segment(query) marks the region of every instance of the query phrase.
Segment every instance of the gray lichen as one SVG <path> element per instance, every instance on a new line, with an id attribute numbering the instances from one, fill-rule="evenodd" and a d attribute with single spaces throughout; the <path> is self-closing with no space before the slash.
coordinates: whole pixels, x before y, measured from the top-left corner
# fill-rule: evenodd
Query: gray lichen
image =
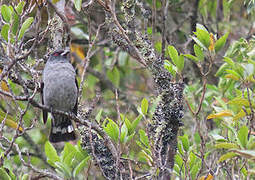
<path id="1" fill-rule="evenodd" d="M 116 165 L 116 161 L 113 156 L 111 152 L 105 145 L 103 140 L 99 138 L 97 134 L 93 132 L 92 132 L 88 129 L 84 128 L 80 131 L 81 137 L 81 147 L 89 153 L 91 157 L 93 157 L 97 163 L 97 164 L 101 169 L 103 174 L 106 179 L 115 179 L 116 177 L 116 170 L 117 172 Z"/>

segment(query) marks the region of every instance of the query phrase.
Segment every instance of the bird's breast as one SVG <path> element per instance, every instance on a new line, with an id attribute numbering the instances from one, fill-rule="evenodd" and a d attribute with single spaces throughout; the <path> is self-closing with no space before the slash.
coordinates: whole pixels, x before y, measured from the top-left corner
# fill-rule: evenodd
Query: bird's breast
<path id="1" fill-rule="evenodd" d="M 74 107 L 77 100 L 77 92 L 78 92 L 75 81 L 75 73 L 73 68 L 68 66 L 60 67 L 62 66 L 54 67 L 48 66 L 48 69 L 45 69 L 43 75 L 43 80 L 44 84 L 43 95 L 45 105 L 49 106 L 55 109 L 66 111 L 71 111 Z"/>

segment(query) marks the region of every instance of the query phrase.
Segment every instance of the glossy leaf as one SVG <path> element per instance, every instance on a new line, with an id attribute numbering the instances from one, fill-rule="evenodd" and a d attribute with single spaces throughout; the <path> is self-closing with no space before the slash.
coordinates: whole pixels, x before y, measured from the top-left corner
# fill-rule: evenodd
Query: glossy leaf
<path id="1" fill-rule="evenodd" d="M 90 158 L 90 156 L 87 157 L 80 162 L 75 168 L 73 171 L 73 176 L 76 177 L 80 172 L 80 171 L 84 169 L 84 168 L 87 164 L 87 162 Z"/>
<path id="2" fill-rule="evenodd" d="M 190 54 L 185 54 L 183 55 L 189 59 L 194 60 L 192 61 L 198 62 L 199 61 L 198 57 L 194 56 Z"/>
<path id="3" fill-rule="evenodd" d="M 17 31 L 18 33 L 19 23 L 19 16 L 15 13 L 13 13 L 13 21 L 12 28 L 12 32 L 16 37 Z"/>
<path id="4" fill-rule="evenodd" d="M 130 134 L 132 134 L 135 130 L 137 127 L 139 123 L 142 119 L 142 115 L 139 115 L 132 123 L 130 130 Z"/>
<path id="5" fill-rule="evenodd" d="M 77 11 L 80 11 L 81 10 L 82 0 L 74 0 L 74 4 Z"/>
<path id="6" fill-rule="evenodd" d="M 248 140 L 248 127 L 246 126 L 242 126 L 238 132 L 238 139 L 240 143 L 240 145 L 244 148 L 246 148 Z"/>
<path id="7" fill-rule="evenodd" d="M 1 36 L 2 36 L 4 40 L 8 42 L 8 35 L 10 27 L 10 25 L 8 24 L 4 24 L 2 27 L 1 32 Z"/>
<path id="8" fill-rule="evenodd" d="M 23 11 L 23 6 L 24 8 L 25 2 L 24 1 L 20 1 L 19 3 L 15 8 L 15 9 L 19 16 L 20 15 L 21 15 Z"/>
<path id="9" fill-rule="evenodd" d="M 61 173 L 62 171 L 62 173 L 66 178 L 70 178 L 71 176 L 71 169 L 61 162 L 55 162 L 55 164 L 56 168 L 60 170 Z"/>
<path id="10" fill-rule="evenodd" d="M 237 154 L 233 152 L 229 152 L 225 154 L 224 154 L 218 159 L 218 163 L 225 161 L 234 157 L 238 155 Z"/>
<path id="11" fill-rule="evenodd" d="M 1 110 L 0 111 L 0 124 L 5 118 L 5 125 L 14 129 L 17 129 L 18 127 L 18 126 L 17 122 L 13 120 L 14 118 L 12 116 L 8 115 L 6 117 L 6 113 Z M 20 126 L 19 129 L 20 131 L 24 131 L 23 130 Z"/>
<path id="12" fill-rule="evenodd" d="M 181 54 L 179 57 L 178 63 L 177 67 L 179 72 L 181 72 L 183 70 L 184 66 L 184 61 L 185 63 L 184 59 L 184 55 Z"/>
<path id="13" fill-rule="evenodd" d="M 180 136 L 180 138 L 184 149 L 187 153 L 189 150 L 189 146 L 190 148 L 188 136 L 186 134 L 182 136 Z"/>
<path id="14" fill-rule="evenodd" d="M 147 147 L 149 147 L 149 140 L 144 130 L 140 129 L 139 131 L 140 137 L 140 141 Z"/>
<path id="15" fill-rule="evenodd" d="M 100 122 L 103 110 L 104 109 L 100 109 L 95 118 L 98 123 Z"/>
<path id="16" fill-rule="evenodd" d="M 224 63 L 224 64 L 220 66 L 220 67 L 216 73 L 215 76 L 219 77 L 223 75 L 225 72 L 225 70 L 229 68 L 228 64 L 226 63 Z"/>
<path id="17" fill-rule="evenodd" d="M 244 106 L 248 107 L 249 105 L 249 101 L 248 100 L 241 97 L 236 97 L 238 98 L 235 98 L 229 101 L 228 104 L 232 104 L 237 105 Z"/>
<path id="18" fill-rule="evenodd" d="M 233 118 L 234 122 L 235 121 L 246 116 L 246 114 L 242 108 Z"/>
<path id="19" fill-rule="evenodd" d="M 168 46 L 167 51 L 168 49 L 168 54 L 169 54 L 171 59 L 176 66 L 177 66 L 179 59 L 178 53 L 174 46 Z"/>
<path id="20" fill-rule="evenodd" d="M 11 20 L 12 15 L 12 11 L 11 8 L 6 5 L 2 5 L 1 8 L 1 12 L 2 16 L 5 21 L 5 22 L 9 23 Z"/>
<path id="21" fill-rule="evenodd" d="M 196 32 L 193 33 L 196 35 L 196 36 L 206 49 L 209 47 L 210 43 L 210 35 L 207 30 L 202 29 L 198 28 L 197 27 Z"/>
<path id="22" fill-rule="evenodd" d="M 108 121 L 107 125 L 104 127 L 104 129 L 106 132 L 112 139 L 113 140 L 116 142 L 118 141 L 119 133 L 119 128 L 117 124 L 112 120 L 108 118 L 106 118 L 105 122 Z"/>
<path id="23" fill-rule="evenodd" d="M 197 44 L 194 44 L 194 50 L 195 54 L 199 61 L 203 61 L 204 59 L 204 53 L 202 49 L 201 50 L 201 46 L 200 48 Z"/>
<path id="24" fill-rule="evenodd" d="M 222 111 L 218 113 L 208 115 L 207 119 L 210 119 L 224 117 L 229 117 L 233 116 L 232 112 L 228 110 L 223 110 L 225 111 Z"/>
<path id="25" fill-rule="evenodd" d="M 173 77 L 174 77 L 175 79 L 177 70 L 176 66 L 175 66 L 170 62 L 167 60 L 165 60 L 164 68 L 168 70 Z"/>
<path id="26" fill-rule="evenodd" d="M 238 74 L 239 73 L 235 71 L 230 69 L 226 69 L 225 71 L 230 74 L 232 74 L 232 75 L 237 77 L 239 79 L 242 77 Z"/>
<path id="27" fill-rule="evenodd" d="M 120 141 L 122 143 L 126 143 L 127 139 L 128 131 L 126 124 L 124 123 L 121 128 L 121 132 Z"/>
<path id="28" fill-rule="evenodd" d="M 148 105 L 148 100 L 145 98 L 144 97 L 141 103 L 141 110 L 144 115 L 147 115 L 148 107 L 149 103 Z"/>
<path id="29" fill-rule="evenodd" d="M 223 77 L 237 81 L 240 79 L 238 76 L 231 74 L 227 74 Z"/>
<path id="30" fill-rule="evenodd" d="M 219 50 L 221 50 L 224 45 L 225 45 L 227 38 L 229 34 L 230 33 L 227 33 L 224 35 L 215 42 L 215 50 L 216 54 Z"/>
<path id="31" fill-rule="evenodd" d="M 60 159 L 57 153 L 57 152 L 52 144 L 48 141 L 45 143 L 45 153 L 47 157 L 50 161 L 50 162 L 55 163 L 50 165 L 53 165 L 56 163 L 54 162 L 60 162 Z"/>
<path id="32" fill-rule="evenodd" d="M 23 23 L 19 32 L 18 39 L 19 41 L 23 36 L 24 34 L 28 29 L 32 23 L 33 23 L 34 19 L 33 17 L 30 17 L 26 19 L 24 23 Z"/>
<path id="33" fill-rule="evenodd" d="M 197 38 L 192 36 L 191 38 L 196 42 L 194 43 L 196 43 L 205 50 L 207 50 L 207 47 Z"/>
<path id="34" fill-rule="evenodd" d="M 215 148 L 226 149 L 239 149 L 239 146 L 237 144 L 233 143 L 225 142 L 220 142 L 222 143 L 217 143 L 215 144 Z"/>

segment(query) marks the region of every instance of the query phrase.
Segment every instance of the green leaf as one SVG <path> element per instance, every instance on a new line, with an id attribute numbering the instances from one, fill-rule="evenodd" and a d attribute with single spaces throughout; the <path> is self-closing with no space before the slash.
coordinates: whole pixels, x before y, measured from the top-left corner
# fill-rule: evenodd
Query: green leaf
<path id="1" fill-rule="evenodd" d="M 178 143 L 177 145 L 178 151 L 183 157 L 184 154 L 183 147 L 181 143 Z"/>
<path id="2" fill-rule="evenodd" d="M 67 179 L 71 178 L 71 169 L 61 162 L 55 162 L 56 168 L 58 169 L 64 174 L 65 178 L 69 178 Z"/>
<path id="3" fill-rule="evenodd" d="M 222 142 L 220 143 L 216 143 L 215 148 L 224 149 L 237 149 L 240 147 L 236 144 L 227 142 Z"/>
<path id="4" fill-rule="evenodd" d="M 191 166 L 191 175 L 192 179 L 196 179 L 196 178 L 201 166 L 201 163 L 200 162 L 196 162 L 198 163 L 194 164 L 194 166 Z"/>
<path id="5" fill-rule="evenodd" d="M 162 43 L 159 41 L 155 43 L 155 48 L 158 53 L 160 53 L 162 50 Z"/>
<path id="6" fill-rule="evenodd" d="M 196 43 L 205 50 L 207 50 L 207 48 L 198 38 L 191 36 L 191 37 L 195 42 Z"/>
<path id="7" fill-rule="evenodd" d="M 101 117 L 103 110 L 104 109 L 100 109 L 95 118 L 98 123 L 100 124 Z"/>
<path id="8" fill-rule="evenodd" d="M 177 51 L 174 46 L 170 46 L 170 44 L 167 49 L 168 50 L 168 54 L 169 54 L 171 59 L 172 59 L 173 62 L 177 67 L 178 69 L 178 65 L 177 65 L 179 60 L 178 52 Z"/>
<path id="9" fill-rule="evenodd" d="M 218 163 L 219 163 L 232 158 L 236 156 L 237 156 L 237 154 L 233 152 L 229 152 L 225 154 L 224 154 L 218 159 Z"/>
<path id="10" fill-rule="evenodd" d="M 135 130 L 137 126 L 141 120 L 142 119 L 142 115 L 140 114 L 132 123 L 130 130 L 130 133 L 128 134 L 132 134 Z"/>
<path id="11" fill-rule="evenodd" d="M 129 119 L 125 117 L 124 116 L 122 113 L 121 116 L 122 122 L 124 120 L 125 124 L 128 129 L 128 133 L 129 135 L 133 133 L 131 133 L 132 125 Z M 125 120 L 123 119 L 125 118 Z"/>
<path id="12" fill-rule="evenodd" d="M 19 27 L 19 16 L 15 13 L 14 12 L 13 17 L 12 32 L 15 36 L 17 32 Z"/>
<path id="13" fill-rule="evenodd" d="M 227 37 L 228 37 L 229 33 L 227 33 L 224 35 L 219 39 L 215 42 L 215 51 L 216 53 L 225 45 Z"/>
<path id="14" fill-rule="evenodd" d="M 210 133 L 210 134 L 214 140 L 219 141 L 226 141 L 226 139 L 222 136 L 218 134 L 217 134 L 214 132 Z"/>
<path id="15" fill-rule="evenodd" d="M 246 126 L 242 126 L 238 132 L 238 139 L 240 143 L 240 145 L 244 148 L 246 148 L 248 140 L 248 127 Z"/>
<path id="16" fill-rule="evenodd" d="M 196 155 L 192 152 L 190 152 L 189 155 L 189 166 L 192 167 L 195 165 L 197 159 Z"/>
<path id="17" fill-rule="evenodd" d="M 175 157 L 175 161 L 176 163 L 179 167 L 180 169 L 183 165 L 183 160 L 179 154 L 176 154 Z"/>
<path id="18" fill-rule="evenodd" d="M 74 4 L 77 11 L 80 11 L 81 10 L 82 0 L 74 0 Z"/>
<path id="19" fill-rule="evenodd" d="M 56 161 L 60 161 L 60 159 L 57 153 L 57 152 L 52 144 L 48 141 L 45 143 L 45 153 L 48 159 L 53 163 L 58 162 Z"/>
<path id="20" fill-rule="evenodd" d="M 197 57 L 199 61 L 203 61 L 204 59 L 204 53 L 202 49 L 201 50 L 201 46 L 200 48 L 197 44 L 194 44 L 194 50 L 195 54 Z"/>
<path id="21" fill-rule="evenodd" d="M 194 33 L 202 44 L 206 47 L 206 49 L 209 47 L 210 43 L 210 35 L 208 31 L 204 29 L 197 28 L 196 31 L 195 33 L 194 31 Z"/>
<path id="22" fill-rule="evenodd" d="M 120 141 L 122 143 L 126 143 L 127 139 L 128 131 L 126 124 L 124 123 L 121 128 L 121 132 Z"/>
<path id="23" fill-rule="evenodd" d="M 78 161 L 80 161 L 86 157 L 82 152 L 81 153 L 78 147 L 77 148 L 73 145 L 70 143 L 65 143 L 65 145 L 64 149 L 61 154 L 61 162 L 63 162 L 70 167 L 74 165 L 74 166 L 77 165 Z"/>
<path id="24" fill-rule="evenodd" d="M 29 180 L 30 179 L 28 174 L 24 174 L 22 177 L 22 180 Z"/>
<path id="25" fill-rule="evenodd" d="M 182 53 L 179 57 L 179 59 L 177 67 L 179 72 L 181 73 L 182 69 L 183 71 L 184 65 L 184 56 Z"/>
<path id="26" fill-rule="evenodd" d="M 4 168 L 0 168 L 0 179 L 3 180 L 11 180 L 11 178 L 5 170 Z"/>
<path id="27" fill-rule="evenodd" d="M 119 87 L 120 79 L 120 74 L 118 69 L 116 66 L 111 70 L 113 71 L 109 70 L 107 72 L 107 76 L 116 87 Z"/>
<path id="28" fill-rule="evenodd" d="M 139 131 L 140 137 L 140 141 L 147 147 L 149 147 L 149 140 L 147 135 L 146 134 L 144 130 L 140 129 Z"/>
<path id="29" fill-rule="evenodd" d="M 148 100 L 145 98 L 144 97 L 141 103 L 141 110 L 143 114 L 143 115 L 147 115 L 148 107 Z"/>
<path id="30" fill-rule="evenodd" d="M 248 107 L 249 105 L 249 101 L 248 100 L 241 97 L 238 97 L 233 99 L 229 101 L 228 100 L 228 104 L 237 105 L 244 106 Z"/>
<path id="31" fill-rule="evenodd" d="M 235 67 L 235 63 L 232 59 L 228 57 L 224 57 L 224 61 L 229 65 L 232 67 Z"/>
<path id="32" fill-rule="evenodd" d="M 148 35 L 152 35 L 153 31 L 152 32 L 152 27 L 147 27 L 147 33 Z"/>
<path id="33" fill-rule="evenodd" d="M 73 171 L 73 175 L 75 179 L 76 177 L 79 173 L 80 171 L 84 169 L 84 168 L 87 164 L 87 162 L 90 158 L 90 156 L 87 157 L 80 162 L 75 168 Z"/>
<path id="34" fill-rule="evenodd" d="M 188 137 L 186 134 L 182 136 L 180 136 L 181 141 L 182 141 L 183 148 L 187 153 L 189 150 L 189 146 L 190 148 Z"/>
<path id="35" fill-rule="evenodd" d="M 1 8 L 1 12 L 2 16 L 6 23 L 7 21 L 9 23 L 11 19 L 12 15 L 12 11 L 11 8 L 10 8 L 6 5 L 2 5 Z"/>
<path id="36" fill-rule="evenodd" d="M 240 79 L 242 77 L 239 75 L 240 74 L 235 71 L 230 69 L 227 69 L 224 71 L 235 76 Z"/>
<path id="37" fill-rule="evenodd" d="M 8 42 L 8 34 L 10 27 L 10 25 L 8 24 L 4 24 L 2 27 L 1 32 L 1 36 L 2 36 L 4 40 Z"/>
<path id="38" fill-rule="evenodd" d="M 133 133 L 127 137 L 126 142 L 127 143 L 134 137 L 135 133 L 136 132 Z"/>
<path id="39" fill-rule="evenodd" d="M 19 41 L 21 39 L 26 31 L 30 26 L 33 22 L 34 18 L 32 17 L 30 17 L 26 19 L 24 23 L 23 23 L 19 32 L 18 39 Z"/>
<path id="40" fill-rule="evenodd" d="M 220 66 L 220 67 L 216 73 L 215 76 L 220 77 L 225 73 L 225 70 L 229 68 L 229 65 L 226 63 L 224 63 L 224 64 Z"/>
<path id="41" fill-rule="evenodd" d="M 198 57 L 194 56 L 190 54 L 185 54 L 183 55 L 189 59 L 194 60 L 192 61 L 198 62 L 199 61 Z"/>
<path id="42" fill-rule="evenodd" d="M 119 128 L 117 124 L 112 120 L 110 118 L 106 118 L 105 120 L 105 124 L 107 120 L 108 122 L 106 126 L 104 126 L 105 133 L 106 132 L 111 138 L 111 139 L 115 141 L 116 142 L 118 141 L 119 133 Z"/>
<path id="43" fill-rule="evenodd" d="M 167 60 L 165 60 L 164 67 L 164 68 L 168 70 L 173 77 L 174 77 L 175 79 L 177 70 L 176 66 L 175 66 L 170 62 Z"/>
<path id="44" fill-rule="evenodd" d="M 15 8 L 15 9 L 19 16 L 20 15 L 21 15 L 23 11 L 23 6 L 24 8 L 25 3 L 26 2 L 23 1 L 19 2 L 19 3 Z"/>

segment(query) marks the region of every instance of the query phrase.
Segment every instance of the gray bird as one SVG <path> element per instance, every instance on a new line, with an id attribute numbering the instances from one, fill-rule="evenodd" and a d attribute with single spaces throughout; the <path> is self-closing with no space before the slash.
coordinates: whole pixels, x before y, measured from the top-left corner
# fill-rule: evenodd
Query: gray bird
<path id="1" fill-rule="evenodd" d="M 58 50 L 51 54 L 47 62 L 43 71 L 43 75 L 42 90 L 41 94 L 42 98 L 42 104 L 46 105 L 52 109 L 59 110 L 67 112 L 73 112 L 76 116 L 77 114 L 78 87 L 77 81 L 75 77 L 76 75 L 75 71 L 73 67 L 69 61 L 68 51 Z M 75 131 L 75 125 L 69 117 L 61 114 L 52 113 L 51 130 L 49 137 L 50 142 L 56 143 L 57 142 L 74 140 L 78 137 Z M 48 116 L 48 111 L 43 110 L 43 120 L 45 124 Z"/>

